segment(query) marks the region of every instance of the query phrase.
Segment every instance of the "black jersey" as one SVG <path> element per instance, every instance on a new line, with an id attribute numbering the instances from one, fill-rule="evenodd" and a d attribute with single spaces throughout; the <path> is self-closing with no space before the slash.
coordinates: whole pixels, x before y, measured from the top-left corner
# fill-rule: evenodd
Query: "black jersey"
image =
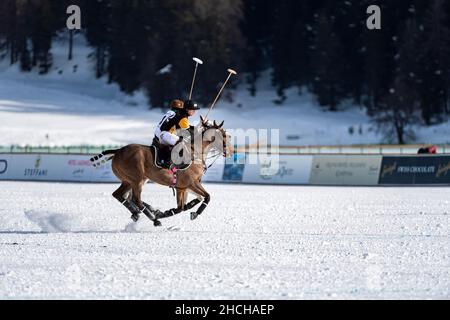
<path id="1" fill-rule="evenodd" d="M 174 130 L 182 128 L 185 129 L 189 127 L 189 123 L 187 119 L 187 114 L 184 112 L 176 112 L 172 110 L 170 110 L 165 114 L 163 118 L 158 125 L 161 131 L 168 131 L 173 132 Z"/>

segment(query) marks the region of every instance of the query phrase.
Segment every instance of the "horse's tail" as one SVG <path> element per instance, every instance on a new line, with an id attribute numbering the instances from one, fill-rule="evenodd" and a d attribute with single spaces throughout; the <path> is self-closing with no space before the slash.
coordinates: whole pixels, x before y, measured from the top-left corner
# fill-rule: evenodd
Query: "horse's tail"
<path id="1" fill-rule="evenodd" d="M 90 160 L 92 163 L 94 167 L 100 166 L 113 158 L 118 149 L 114 150 L 106 150 L 99 154 L 91 158 Z"/>

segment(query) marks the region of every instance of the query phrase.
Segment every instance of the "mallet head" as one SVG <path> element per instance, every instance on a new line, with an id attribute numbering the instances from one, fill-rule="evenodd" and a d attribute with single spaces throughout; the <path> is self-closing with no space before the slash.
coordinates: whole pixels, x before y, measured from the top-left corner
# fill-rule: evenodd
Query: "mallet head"
<path id="1" fill-rule="evenodd" d="M 200 59 L 196 57 L 193 57 L 193 60 L 198 64 L 203 64 L 203 61 Z"/>
<path id="2" fill-rule="evenodd" d="M 228 69 L 227 71 L 232 74 L 235 75 L 238 73 L 236 71 L 232 69 Z"/>

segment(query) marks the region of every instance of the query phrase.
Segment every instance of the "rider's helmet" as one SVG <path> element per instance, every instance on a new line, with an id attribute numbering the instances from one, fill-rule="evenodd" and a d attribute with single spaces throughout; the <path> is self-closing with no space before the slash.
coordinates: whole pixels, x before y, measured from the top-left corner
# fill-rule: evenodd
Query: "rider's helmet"
<path id="1" fill-rule="evenodd" d="M 195 101 L 190 100 L 186 100 L 184 103 L 184 108 L 187 110 L 198 110 L 200 109 L 197 104 L 197 103 L 193 102 Z"/>
<path id="2" fill-rule="evenodd" d="M 180 99 L 177 99 L 173 100 L 170 104 L 170 108 L 176 111 L 178 110 L 182 110 L 184 109 L 184 105 L 183 101 L 179 100 Z"/>

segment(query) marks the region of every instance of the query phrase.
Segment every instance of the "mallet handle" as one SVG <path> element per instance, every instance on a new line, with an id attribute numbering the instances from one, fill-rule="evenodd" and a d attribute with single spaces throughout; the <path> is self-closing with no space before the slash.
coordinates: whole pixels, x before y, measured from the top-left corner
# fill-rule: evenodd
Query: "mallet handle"
<path id="1" fill-rule="evenodd" d="M 208 112 L 205 117 L 207 119 L 208 116 L 210 112 L 214 106 L 220 96 L 220 95 L 222 92 L 225 86 L 230 78 L 232 74 L 233 73 L 229 73 L 229 74 L 226 80 L 222 86 L 220 90 L 212 104 L 208 111 Z"/>
<path id="2" fill-rule="evenodd" d="M 190 89 L 189 100 L 191 100 L 192 96 L 193 89 L 196 76 L 196 74 L 198 66 L 198 62 L 196 62 L 196 64 L 193 77 L 191 87 Z"/>

